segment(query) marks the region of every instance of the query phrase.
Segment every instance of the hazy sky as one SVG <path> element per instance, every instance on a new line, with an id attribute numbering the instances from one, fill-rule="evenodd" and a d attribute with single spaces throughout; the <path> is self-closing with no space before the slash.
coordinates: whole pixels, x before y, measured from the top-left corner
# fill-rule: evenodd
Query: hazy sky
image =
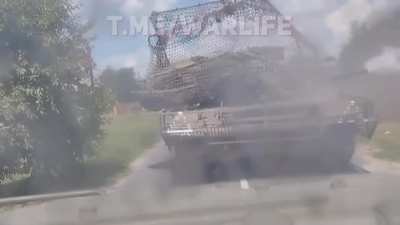
<path id="1" fill-rule="evenodd" d="M 206 2 L 206 0 L 75 0 L 81 1 L 83 18 L 88 18 L 96 22 L 97 26 L 95 31 L 94 52 L 99 71 L 107 66 L 111 66 L 116 68 L 130 66 L 136 67 L 138 71 L 145 71 L 149 57 L 149 53 L 144 36 L 131 36 L 127 37 L 119 36 L 112 36 L 112 30 L 111 23 L 106 20 L 107 16 L 145 16 L 150 14 L 154 10 L 158 11 L 175 8 Z M 364 22 L 374 11 L 381 10 L 398 3 L 398 0 L 282 0 L 271 0 L 285 15 L 292 16 L 296 25 L 302 32 L 330 55 L 335 55 L 340 51 L 340 47 L 350 38 L 351 25 L 356 22 Z M 389 54 L 393 62 L 397 63 L 396 56 L 398 59 L 398 51 L 391 49 Z"/>

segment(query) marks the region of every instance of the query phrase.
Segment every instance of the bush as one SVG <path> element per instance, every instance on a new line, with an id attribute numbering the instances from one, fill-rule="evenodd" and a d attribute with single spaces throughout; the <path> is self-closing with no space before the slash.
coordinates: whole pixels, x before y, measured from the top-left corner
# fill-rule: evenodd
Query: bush
<path id="1" fill-rule="evenodd" d="M 40 182 L 44 180 L 50 183 L 62 181 L 67 182 L 79 173 L 79 166 L 85 155 L 90 154 L 95 144 L 102 136 L 101 128 L 104 121 L 104 115 L 111 107 L 108 94 L 103 87 L 90 84 L 93 65 L 89 42 L 85 35 L 87 28 L 79 23 L 72 1 L 66 0 L 0 0 L 0 63 L 1 67 L 0 86 L 0 172 L 3 178 L 14 173 L 32 171 L 34 178 L 40 178 Z"/>

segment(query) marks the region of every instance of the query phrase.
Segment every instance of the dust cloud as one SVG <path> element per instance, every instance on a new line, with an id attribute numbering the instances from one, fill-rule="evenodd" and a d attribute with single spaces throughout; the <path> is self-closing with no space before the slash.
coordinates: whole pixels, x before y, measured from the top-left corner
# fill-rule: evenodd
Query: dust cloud
<path id="1" fill-rule="evenodd" d="M 343 69 L 347 71 L 356 71 L 362 69 L 369 60 L 384 53 L 385 48 L 390 47 L 396 48 L 400 47 L 400 8 L 396 8 L 394 9 L 390 9 L 374 13 L 367 21 L 361 24 L 357 24 L 353 25 L 352 34 L 351 38 L 344 46 L 340 55 L 340 63 Z"/>

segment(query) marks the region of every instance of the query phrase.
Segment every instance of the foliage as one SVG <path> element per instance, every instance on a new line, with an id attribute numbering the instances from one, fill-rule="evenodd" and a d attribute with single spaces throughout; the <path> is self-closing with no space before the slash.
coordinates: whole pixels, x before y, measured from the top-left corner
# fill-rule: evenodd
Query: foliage
<path id="1" fill-rule="evenodd" d="M 100 80 L 102 84 L 109 89 L 110 89 L 118 101 L 123 102 L 128 102 L 137 100 L 137 96 L 133 93 L 140 90 L 140 86 L 137 81 L 136 74 L 133 68 L 123 68 L 116 70 L 111 68 L 107 68 L 101 73 Z"/>
<path id="2" fill-rule="evenodd" d="M 380 124 L 378 129 L 373 140 L 373 143 L 377 145 L 377 146 L 381 151 L 377 152 L 376 155 L 379 158 L 392 161 L 400 161 L 400 123 L 396 122 L 385 122 L 387 123 Z"/>
<path id="3" fill-rule="evenodd" d="M 0 0 L 0 132 L 0 166 L 5 176 L 8 172 L 4 168 L 31 170 L 35 176 L 58 179 L 65 179 L 69 176 L 73 176 L 79 162 L 83 160 L 84 156 L 93 145 L 101 136 L 101 125 L 104 119 L 103 115 L 110 107 L 105 89 L 98 86 L 90 87 L 90 77 L 93 64 L 90 52 L 89 42 L 85 36 L 88 28 L 80 24 L 75 13 L 75 8 L 70 0 Z"/>

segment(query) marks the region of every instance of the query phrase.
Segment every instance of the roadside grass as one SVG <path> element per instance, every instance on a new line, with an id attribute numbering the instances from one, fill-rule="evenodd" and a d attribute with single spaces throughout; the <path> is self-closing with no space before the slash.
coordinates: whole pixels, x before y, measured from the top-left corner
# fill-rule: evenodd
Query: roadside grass
<path id="1" fill-rule="evenodd" d="M 2 198 L 25 195 L 29 193 L 29 180 L 30 174 L 23 174 L 21 175 L 16 175 L 11 178 L 8 179 L 0 184 L 0 197 Z"/>
<path id="2" fill-rule="evenodd" d="M 105 138 L 95 153 L 95 157 L 88 160 L 85 166 L 85 178 L 83 186 L 88 187 L 95 187 L 109 183 L 115 180 L 119 175 L 123 175 L 128 169 L 132 161 L 133 161 L 159 140 L 159 119 L 157 113 L 149 113 L 139 112 L 131 114 L 118 116 L 106 127 Z"/>
<path id="3" fill-rule="evenodd" d="M 140 112 L 131 114 L 118 116 L 111 121 L 105 128 L 105 135 L 104 139 L 97 148 L 93 157 L 87 160 L 83 165 L 83 173 L 78 175 L 76 181 L 70 184 L 62 184 L 61 187 L 56 187 L 56 190 L 52 189 L 48 190 L 44 187 L 38 191 L 32 190 L 29 174 L 23 175 L 18 175 L 0 183 L 0 198 L 37 194 L 51 192 L 66 191 L 69 189 L 77 189 L 96 188 L 112 182 L 117 178 L 128 170 L 130 164 L 146 150 L 158 141 L 159 137 L 159 116 L 155 113 L 149 113 Z"/>
<path id="4" fill-rule="evenodd" d="M 381 124 L 380 124 L 372 141 L 372 143 L 378 147 L 380 151 L 375 153 L 375 157 L 386 160 L 400 162 L 400 122 L 386 122 Z"/>

